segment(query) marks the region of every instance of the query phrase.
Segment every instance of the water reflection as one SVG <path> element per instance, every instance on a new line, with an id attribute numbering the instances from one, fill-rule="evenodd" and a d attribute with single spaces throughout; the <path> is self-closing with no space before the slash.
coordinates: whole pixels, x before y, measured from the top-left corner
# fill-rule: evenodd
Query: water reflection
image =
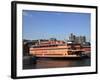
<path id="1" fill-rule="evenodd" d="M 27 65 L 23 65 L 23 69 L 34 69 L 47 68 L 51 68 L 64 67 L 75 67 L 86 66 L 90 66 L 91 65 L 90 58 L 88 58 L 86 59 L 72 60 L 59 60 L 45 59 L 38 59 L 36 63 L 37 64 Z"/>

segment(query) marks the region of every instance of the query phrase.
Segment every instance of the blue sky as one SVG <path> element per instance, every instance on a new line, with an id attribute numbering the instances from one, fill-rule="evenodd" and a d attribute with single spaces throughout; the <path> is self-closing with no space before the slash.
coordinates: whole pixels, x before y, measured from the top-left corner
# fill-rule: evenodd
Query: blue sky
<path id="1" fill-rule="evenodd" d="M 23 35 L 23 39 L 28 39 L 33 40 L 38 39 L 42 39 L 57 38 L 58 40 L 62 40 L 67 39 L 70 33 L 72 33 L 78 36 L 80 35 L 85 36 L 89 39 L 88 40 L 90 39 L 90 21 L 91 15 L 88 13 L 81 13 L 65 12 L 54 12 L 40 11 L 24 10 L 23 9 L 22 17 L 23 21 L 22 19 L 23 23 L 23 29 L 22 33 Z"/>

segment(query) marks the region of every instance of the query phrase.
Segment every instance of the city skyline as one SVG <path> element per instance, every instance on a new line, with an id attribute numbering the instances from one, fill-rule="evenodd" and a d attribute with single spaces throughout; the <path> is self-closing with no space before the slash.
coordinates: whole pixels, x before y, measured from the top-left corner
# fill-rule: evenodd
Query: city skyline
<path id="1" fill-rule="evenodd" d="M 66 40 L 61 40 L 64 41 L 73 41 L 71 39 L 75 38 L 74 39 L 75 42 L 76 40 L 77 38 L 77 40 L 82 39 L 86 42 L 90 42 L 88 41 L 87 40 L 86 36 L 78 35 L 76 35 L 72 33 L 70 33 L 70 34 Z M 46 38 L 36 39 L 31 39 L 34 40 L 51 40 L 52 39 L 59 40 L 59 39 L 52 37 L 51 38 L 45 39 Z M 25 40 L 30 40 L 28 39 L 22 39 Z M 72 34 L 74 37 L 71 37 Z M 85 39 L 83 39 L 83 38 L 84 38 Z"/>
<path id="2" fill-rule="evenodd" d="M 86 36 L 87 40 L 90 41 L 90 14 L 88 13 L 77 13 L 65 12 L 67 13 L 63 12 L 55 12 L 39 11 L 23 10 L 22 16 L 23 20 L 22 19 L 23 23 L 23 39 L 35 40 L 36 39 L 42 39 L 57 38 L 59 40 L 61 40 L 68 39 L 68 38 L 70 34 L 71 33 L 72 33 L 79 36 L 79 35 L 84 36 Z"/>

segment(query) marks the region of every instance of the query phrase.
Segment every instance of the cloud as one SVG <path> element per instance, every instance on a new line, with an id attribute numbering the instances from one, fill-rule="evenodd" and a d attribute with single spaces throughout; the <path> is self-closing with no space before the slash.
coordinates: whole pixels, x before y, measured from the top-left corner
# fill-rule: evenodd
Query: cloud
<path id="1" fill-rule="evenodd" d="M 22 14 L 24 16 L 32 17 L 32 14 L 31 14 L 27 12 L 23 11 Z"/>

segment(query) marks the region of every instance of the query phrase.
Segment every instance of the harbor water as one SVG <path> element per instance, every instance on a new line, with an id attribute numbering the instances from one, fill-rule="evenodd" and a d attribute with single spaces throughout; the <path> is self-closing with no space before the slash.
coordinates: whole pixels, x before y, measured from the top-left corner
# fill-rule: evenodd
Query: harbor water
<path id="1" fill-rule="evenodd" d="M 59 59 L 61 60 L 56 59 L 44 58 L 40 58 L 42 59 L 37 59 L 35 65 L 34 63 L 32 64 L 25 65 L 24 63 L 23 68 L 24 69 L 36 69 L 49 68 L 54 68 L 67 67 L 76 67 L 89 66 L 91 65 L 91 59 L 89 58 L 80 59 L 76 59 L 70 60 L 72 59 L 68 60 L 63 60 Z"/>

